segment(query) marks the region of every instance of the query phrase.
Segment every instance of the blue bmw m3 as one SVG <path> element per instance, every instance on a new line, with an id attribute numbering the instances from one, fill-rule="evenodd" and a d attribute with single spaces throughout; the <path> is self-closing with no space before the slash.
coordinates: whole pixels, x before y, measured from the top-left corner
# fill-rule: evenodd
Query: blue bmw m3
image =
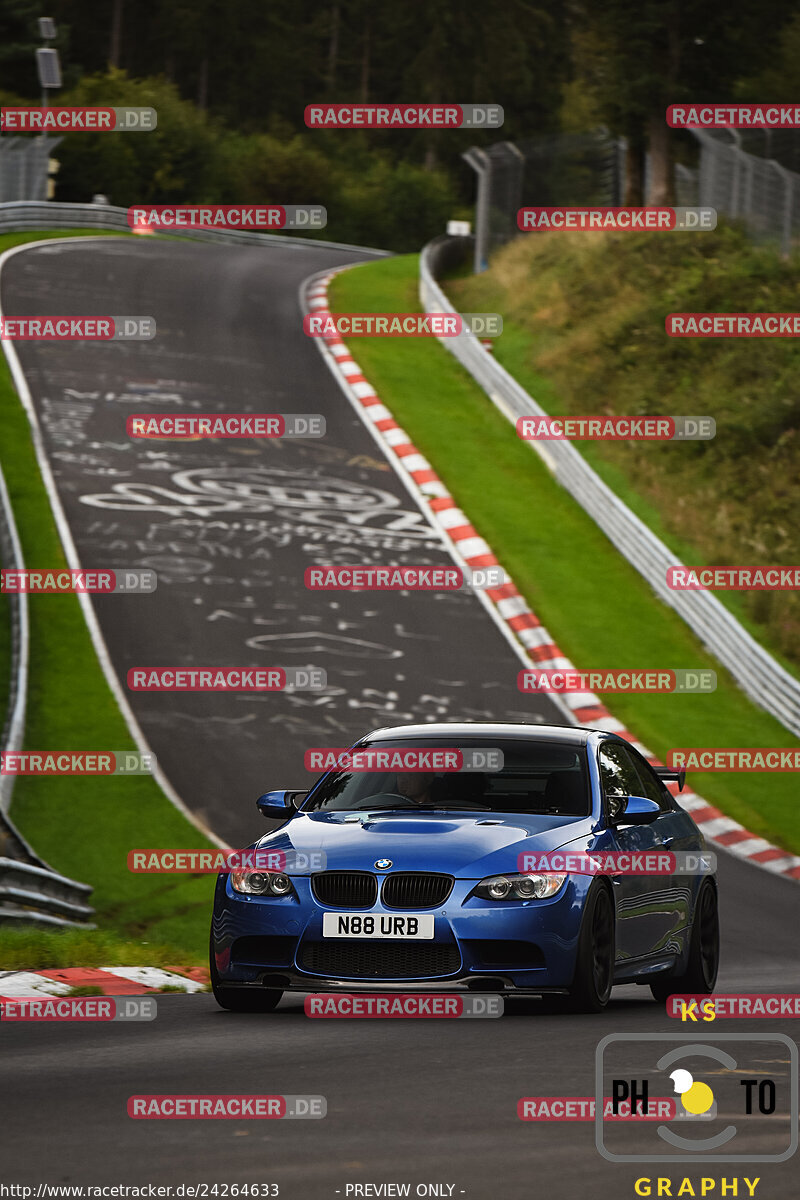
<path id="1" fill-rule="evenodd" d="M 272 1011 L 285 992 L 476 991 L 520 995 L 559 994 L 571 1010 L 597 1012 L 607 1005 L 613 984 L 646 983 L 659 1001 L 674 993 L 712 993 L 716 981 L 719 951 L 717 884 L 701 833 L 664 784 L 676 774 L 654 769 L 628 742 L 604 730 L 523 724 L 447 723 L 380 729 L 358 741 L 352 751 L 370 751 L 374 770 L 335 768 L 325 772 L 308 792 L 269 791 L 256 802 L 264 816 L 284 822 L 253 846 L 280 856 L 284 869 L 231 871 L 217 877 L 211 930 L 210 967 L 214 996 L 223 1008 L 240 1011 Z M 377 753 L 412 749 L 424 766 L 428 750 L 434 770 L 383 769 L 405 755 Z M 636 862 L 661 864 L 656 875 L 632 869 Z M 685 861 L 703 863 L 694 873 L 674 865 Z M 469 768 L 435 770 L 452 759 Z M 596 871 L 584 870 L 587 856 L 601 865 Z"/>

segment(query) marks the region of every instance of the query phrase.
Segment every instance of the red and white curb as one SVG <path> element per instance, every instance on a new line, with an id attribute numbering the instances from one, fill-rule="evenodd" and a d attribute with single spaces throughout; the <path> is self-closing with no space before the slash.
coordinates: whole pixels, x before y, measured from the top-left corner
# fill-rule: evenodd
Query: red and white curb
<path id="1" fill-rule="evenodd" d="M 434 470 L 396 421 L 364 375 L 341 337 L 334 336 L 315 339 L 340 385 L 366 424 L 378 438 L 437 525 L 456 560 L 472 568 L 500 565 L 487 543 L 478 534 Z M 679 794 L 677 784 L 666 785 L 692 817 L 708 840 L 767 871 L 800 881 L 800 858 L 753 834 L 688 788 Z M 482 593 L 534 663 L 541 668 L 575 669 L 505 573 L 506 584 Z M 625 738 L 654 765 L 662 764 L 611 713 L 595 694 L 587 692 L 558 696 L 576 725 L 612 731 Z M 306 311 L 328 314 L 327 288 L 337 270 L 312 278 L 303 292 Z"/>
<path id="2" fill-rule="evenodd" d="M 105 996 L 136 995 L 158 992 L 166 988 L 192 992 L 205 991 L 208 976 L 202 970 L 196 969 L 181 973 L 176 970 L 145 967 L 109 967 L 105 968 L 55 968 L 35 971 L 0 972 L 0 1000 L 23 999 L 47 996 L 67 996 L 76 988 L 95 988 Z"/>

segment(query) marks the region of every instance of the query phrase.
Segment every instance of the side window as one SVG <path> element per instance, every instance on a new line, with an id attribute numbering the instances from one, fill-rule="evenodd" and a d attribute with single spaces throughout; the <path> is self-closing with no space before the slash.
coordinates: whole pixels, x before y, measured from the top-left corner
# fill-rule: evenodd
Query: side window
<path id="1" fill-rule="evenodd" d="M 598 758 L 604 791 L 607 798 L 616 795 L 640 794 L 641 783 L 632 759 L 625 747 L 617 743 L 606 742 L 601 745 Z"/>
<path id="2" fill-rule="evenodd" d="M 670 795 L 649 764 L 641 755 L 631 752 L 642 786 L 641 794 L 655 801 L 665 811 L 671 811 L 672 807 Z"/>

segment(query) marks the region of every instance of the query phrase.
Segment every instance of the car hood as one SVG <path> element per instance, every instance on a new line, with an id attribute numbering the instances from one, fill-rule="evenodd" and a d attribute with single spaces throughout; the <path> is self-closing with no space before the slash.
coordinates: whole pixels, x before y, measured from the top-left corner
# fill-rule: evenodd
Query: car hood
<path id="1" fill-rule="evenodd" d="M 548 815 L 449 812 L 372 814 L 347 812 L 322 812 L 296 815 L 286 825 L 262 838 L 256 845 L 307 856 L 324 854 L 325 870 L 375 870 L 376 859 L 389 858 L 395 871 L 431 871 L 478 879 L 493 873 L 516 871 L 518 854 L 529 851 L 546 852 L 588 837 L 594 824 L 591 817 L 580 818 Z M 297 869 L 293 874 L 313 873 L 317 866 L 309 870 Z"/>

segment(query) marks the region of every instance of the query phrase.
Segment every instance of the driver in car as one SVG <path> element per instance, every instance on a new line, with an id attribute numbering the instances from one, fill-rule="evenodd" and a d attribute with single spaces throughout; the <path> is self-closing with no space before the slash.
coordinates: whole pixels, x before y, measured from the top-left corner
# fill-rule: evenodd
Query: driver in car
<path id="1" fill-rule="evenodd" d="M 431 787 L 435 778 L 433 773 L 398 773 L 396 779 L 397 792 L 415 804 L 420 806 L 432 804 Z"/>

